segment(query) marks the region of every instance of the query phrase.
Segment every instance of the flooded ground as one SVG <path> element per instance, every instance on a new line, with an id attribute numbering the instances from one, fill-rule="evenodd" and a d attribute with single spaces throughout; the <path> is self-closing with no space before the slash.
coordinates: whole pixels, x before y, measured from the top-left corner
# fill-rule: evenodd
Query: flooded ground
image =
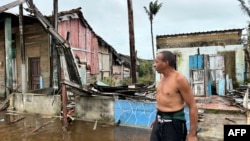
<path id="1" fill-rule="evenodd" d="M 95 122 L 79 121 L 75 120 L 69 125 L 67 131 L 63 132 L 62 120 L 58 117 L 42 117 L 38 115 L 22 114 L 9 114 L 4 112 L 0 112 L 0 140 L 3 141 L 149 141 L 151 129 L 139 128 L 123 126 L 116 126 L 98 123 L 98 121 L 95 127 Z M 204 116 L 205 120 L 203 122 L 199 122 L 199 126 L 201 130 L 198 134 L 199 141 L 223 141 L 223 125 L 228 124 L 245 124 L 246 119 L 245 115 L 232 113 L 233 114 L 225 113 L 205 113 Z"/>
<path id="2" fill-rule="evenodd" d="M 98 123 L 98 121 L 95 127 L 95 122 L 77 121 L 72 122 L 69 126 L 67 131 L 63 133 L 62 124 L 62 120 L 59 119 L 61 118 L 42 117 L 38 115 L 32 115 L 10 114 L 0 113 L 0 137 L 1 141 L 84 141 L 82 140 L 91 141 L 148 141 L 150 134 L 151 129 L 129 127 L 121 126 L 116 126 Z"/>

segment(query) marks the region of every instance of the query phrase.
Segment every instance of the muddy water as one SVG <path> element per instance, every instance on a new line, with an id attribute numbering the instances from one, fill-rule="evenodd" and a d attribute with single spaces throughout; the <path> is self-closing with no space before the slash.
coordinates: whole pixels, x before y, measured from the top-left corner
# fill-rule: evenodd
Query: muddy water
<path id="1" fill-rule="evenodd" d="M 77 121 L 73 121 L 68 127 L 67 131 L 63 132 L 62 125 L 62 120 L 59 119 L 61 118 L 43 117 L 36 115 L 12 114 L 0 113 L 0 141 L 148 141 L 150 134 L 150 129 L 137 128 L 131 127 L 119 126 L 115 126 L 104 124 L 97 123 L 95 127 L 95 122 Z"/>
<path id="2" fill-rule="evenodd" d="M 74 121 L 69 124 L 67 131 L 64 131 L 62 127 L 62 121 L 58 116 L 57 118 L 51 117 L 42 117 L 38 115 L 14 114 L 7 114 L 3 112 L 0 112 L 0 141 L 149 141 L 151 129 L 139 128 L 123 126 L 115 126 L 103 124 L 97 122 L 96 127 L 94 122 L 78 121 Z M 222 123 L 216 123 L 215 127 L 217 129 L 213 129 L 210 124 L 215 122 L 207 121 L 209 122 L 203 122 L 200 126 L 203 132 L 199 133 L 199 141 L 223 141 L 223 139 L 219 139 L 214 136 L 211 137 L 207 135 L 212 135 L 223 130 L 216 126 L 224 124 Z M 215 117 L 207 115 L 205 116 L 209 118 L 206 120 L 214 120 Z M 212 131 L 206 131 L 208 127 Z"/>

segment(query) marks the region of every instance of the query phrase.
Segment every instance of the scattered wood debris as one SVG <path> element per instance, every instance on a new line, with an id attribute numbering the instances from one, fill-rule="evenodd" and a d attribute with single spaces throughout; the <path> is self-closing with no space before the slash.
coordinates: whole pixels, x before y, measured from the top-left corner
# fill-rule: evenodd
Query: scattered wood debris
<path id="1" fill-rule="evenodd" d="M 51 119 L 53 120 L 50 120 L 38 127 L 34 129 L 30 132 L 27 134 L 31 134 L 39 130 L 39 129 L 44 127 L 50 123 L 54 120 L 56 119 Z"/>
<path id="2" fill-rule="evenodd" d="M 244 96 L 247 95 L 248 95 L 248 99 L 250 99 L 249 95 L 250 96 L 248 93 L 249 93 L 248 89 L 250 89 L 250 87 L 246 85 L 241 85 L 243 86 L 240 86 L 237 88 L 228 92 L 225 97 L 229 101 L 229 105 L 231 106 L 235 106 L 240 108 L 244 113 L 245 111 L 246 113 L 247 109 L 246 107 L 244 107 L 243 103 L 244 105 Z M 249 102 L 248 100 L 248 104 L 249 106 Z"/>
<path id="3" fill-rule="evenodd" d="M 198 109 L 198 122 L 202 122 L 205 121 L 204 116 L 204 110 L 202 109 Z"/>
<path id="4" fill-rule="evenodd" d="M 231 122 L 235 123 L 237 122 L 233 120 L 228 118 L 225 118 L 225 120 L 231 121 Z"/>
<path id="5" fill-rule="evenodd" d="M 155 101 L 155 84 L 149 85 L 142 85 L 136 84 L 132 86 L 115 86 L 117 87 L 110 86 L 98 85 L 97 82 L 90 84 L 84 88 L 77 85 L 69 81 L 65 80 L 61 83 L 63 83 L 67 86 L 67 90 L 79 95 L 96 96 L 98 95 L 103 96 L 117 96 L 121 99 L 125 99 L 144 100 Z"/>
<path id="6" fill-rule="evenodd" d="M 16 93 L 11 93 L 11 94 L 7 96 L 7 97 L 4 101 L 0 106 L 0 111 L 4 111 L 8 106 L 9 99 Z"/>
<path id="7" fill-rule="evenodd" d="M 97 124 L 98 121 L 96 120 L 94 125 L 93 130 L 96 130 Z"/>
<path id="8" fill-rule="evenodd" d="M 24 119 L 26 117 L 21 117 L 12 121 L 11 120 L 11 124 L 15 123 Z"/>

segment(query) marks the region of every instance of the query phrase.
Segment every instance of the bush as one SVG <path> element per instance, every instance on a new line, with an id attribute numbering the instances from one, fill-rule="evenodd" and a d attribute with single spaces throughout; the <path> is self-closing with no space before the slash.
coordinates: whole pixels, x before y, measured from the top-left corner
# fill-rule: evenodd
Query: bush
<path id="1" fill-rule="evenodd" d="M 110 86 L 115 86 L 116 84 L 115 80 L 113 78 L 109 77 L 104 77 L 101 81 L 106 84 Z"/>

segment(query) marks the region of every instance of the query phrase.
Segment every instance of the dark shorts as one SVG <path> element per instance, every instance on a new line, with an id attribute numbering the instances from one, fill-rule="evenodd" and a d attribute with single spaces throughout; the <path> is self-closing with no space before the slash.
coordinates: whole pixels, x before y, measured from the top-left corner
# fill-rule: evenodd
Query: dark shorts
<path id="1" fill-rule="evenodd" d="M 154 122 L 153 127 L 150 138 L 150 141 L 185 141 L 186 139 L 187 131 L 186 122 L 185 120 L 175 119 L 172 114 L 176 112 L 171 112 L 169 116 L 172 117 L 170 119 L 168 118 L 166 119 L 162 118 L 162 112 L 159 112 L 158 110 L 156 117 L 156 122 Z M 167 114 L 169 113 L 165 113 L 163 114 Z M 169 117 L 168 116 L 164 116 L 167 117 Z"/>

